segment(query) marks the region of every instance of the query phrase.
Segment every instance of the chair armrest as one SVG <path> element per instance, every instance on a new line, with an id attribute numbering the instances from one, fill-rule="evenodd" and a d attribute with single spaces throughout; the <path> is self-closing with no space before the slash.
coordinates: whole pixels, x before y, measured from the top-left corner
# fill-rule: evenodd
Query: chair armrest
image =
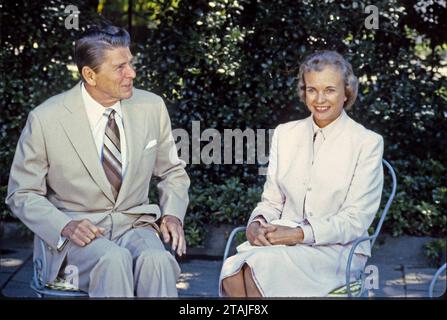
<path id="1" fill-rule="evenodd" d="M 246 227 L 244 226 L 240 226 L 242 227 L 237 227 L 234 229 L 232 231 L 227 241 L 224 253 L 223 262 L 228 258 L 229 251 L 231 247 L 233 240 L 237 233 L 246 231 Z"/>
<path id="2" fill-rule="evenodd" d="M 355 250 L 359 244 L 365 241 L 369 241 L 374 239 L 378 236 L 376 235 L 372 235 L 372 236 L 357 238 L 359 239 L 355 240 L 351 248 L 348 258 L 347 266 L 346 271 L 346 282 L 348 297 L 352 297 L 351 291 L 349 286 L 350 280 L 351 266 L 352 260 Z M 362 282 L 362 288 L 363 286 L 363 280 Z M 362 289 L 361 292 L 363 291 Z"/>
<path id="3" fill-rule="evenodd" d="M 33 261 L 33 282 L 36 288 L 41 290 L 44 289 L 47 282 L 47 262 L 46 258 L 45 243 L 42 239 L 38 238 L 38 242 L 41 250 L 41 257 L 37 258 Z"/>

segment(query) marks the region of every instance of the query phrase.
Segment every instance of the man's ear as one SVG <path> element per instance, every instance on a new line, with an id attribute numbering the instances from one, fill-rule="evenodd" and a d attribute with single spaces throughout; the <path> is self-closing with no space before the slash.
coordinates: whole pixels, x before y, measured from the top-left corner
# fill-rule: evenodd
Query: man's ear
<path id="1" fill-rule="evenodd" d="M 96 86 L 96 73 L 94 70 L 87 66 L 84 66 L 82 69 L 82 74 L 83 78 L 88 84 L 92 86 Z"/>

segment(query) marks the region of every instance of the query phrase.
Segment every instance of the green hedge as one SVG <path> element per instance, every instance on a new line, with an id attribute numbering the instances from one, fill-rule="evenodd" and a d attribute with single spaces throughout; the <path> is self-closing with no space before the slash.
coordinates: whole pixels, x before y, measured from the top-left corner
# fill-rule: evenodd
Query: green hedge
<path id="1" fill-rule="evenodd" d="M 192 242 L 193 238 L 194 230 L 205 231 L 208 224 L 218 225 L 222 224 L 245 225 L 247 215 L 252 211 L 256 203 L 259 202 L 262 188 L 258 186 L 248 186 L 244 184 L 236 177 L 231 177 L 222 184 L 214 184 L 207 186 L 199 183 L 192 185 L 191 190 L 192 197 L 189 208 L 189 212 L 185 220 L 185 231 L 190 239 L 190 245 L 193 246 L 201 242 Z M 204 234 L 198 233 L 198 239 L 203 239 Z"/>
<path id="2" fill-rule="evenodd" d="M 393 234 L 446 236 L 446 141 L 441 135 L 447 131 L 445 107 L 447 98 L 445 57 L 447 45 L 439 30 L 445 30 L 446 21 L 441 19 L 441 8 L 435 4 L 429 6 L 424 16 L 406 1 L 374 1 L 380 12 L 379 30 L 369 30 L 364 27 L 366 1 L 339 1 L 335 2 L 286 0 L 282 1 L 227 0 L 211 1 L 161 1 L 135 1 L 132 13 L 132 36 L 135 44 L 132 48 L 138 59 L 136 86 L 161 94 L 167 102 L 174 128 L 183 128 L 191 132 L 191 121 L 200 121 L 201 128 L 230 129 L 270 129 L 283 122 L 308 116 L 307 108 L 298 100 L 296 75 L 299 65 L 305 55 L 318 49 L 335 49 L 348 57 L 360 79 L 359 97 L 350 114 L 356 120 L 385 137 L 385 156 L 394 166 L 398 174 L 398 193 L 385 226 Z M 2 13 L 2 48 L 1 53 L 3 77 L 0 89 L 3 95 L 0 134 L 1 150 L 0 193 L 4 197 L 10 164 L 18 137 L 29 110 L 50 96 L 67 89 L 76 81 L 66 64 L 71 62 L 72 42 L 80 31 L 63 29 L 63 1 L 52 1 L 20 5 L 5 4 Z M 186 222 L 186 232 L 191 243 L 201 243 L 207 225 L 225 222 L 244 223 L 260 196 L 265 177 L 258 175 L 257 165 L 191 165 L 187 167 L 192 180 L 191 203 Z M 81 9 L 80 28 L 98 19 L 98 8 L 112 23 L 128 27 L 127 1 L 70 1 Z M 9 211 L 2 206 L 3 216 Z"/>

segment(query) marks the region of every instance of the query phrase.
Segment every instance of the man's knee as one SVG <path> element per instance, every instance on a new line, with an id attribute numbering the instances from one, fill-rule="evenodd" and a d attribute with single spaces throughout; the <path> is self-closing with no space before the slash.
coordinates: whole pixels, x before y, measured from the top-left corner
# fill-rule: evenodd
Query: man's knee
<path id="1" fill-rule="evenodd" d="M 145 263 L 156 264 L 168 264 L 170 261 L 170 254 L 169 252 L 165 250 L 154 249 L 152 250 L 145 250 L 141 252 L 137 259 L 141 260 Z"/>
<path id="2" fill-rule="evenodd" d="M 171 270 L 178 276 L 180 272 L 179 268 L 177 263 L 171 254 L 167 251 L 163 249 L 162 250 L 158 249 L 154 249 L 152 250 L 145 250 L 141 252 L 137 259 L 137 264 L 141 265 L 141 267 L 145 268 L 149 268 L 155 271 L 156 270 L 159 272 L 163 272 Z"/>
<path id="3" fill-rule="evenodd" d="M 113 267 L 120 268 L 128 268 L 132 269 L 132 256 L 129 250 L 125 248 L 115 246 L 105 251 L 103 255 L 99 259 L 98 263 L 102 264 L 106 264 L 113 268 Z"/>

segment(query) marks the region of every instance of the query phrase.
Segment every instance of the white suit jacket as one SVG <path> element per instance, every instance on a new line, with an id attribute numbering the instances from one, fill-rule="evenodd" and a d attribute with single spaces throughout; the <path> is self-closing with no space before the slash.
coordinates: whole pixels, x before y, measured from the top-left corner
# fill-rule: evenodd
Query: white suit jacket
<path id="1" fill-rule="evenodd" d="M 164 214 L 174 215 L 183 221 L 188 203 L 188 189 L 190 181 L 184 169 L 185 163 L 178 158 L 172 133 L 170 119 L 163 100 L 154 94 L 146 91 L 135 89 L 132 98 L 121 101 L 123 116 L 123 123 L 128 149 L 128 166 L 117 199 L 113 196 L 111 187 L 102 167 L 93 137 L 82 97 L 80 83 L 70 90 L 53 97 L 31 111 L 18 143 L 10 174 L 6 202 L 17 217 L 47 244 L 46 252 L 49 263 L 49 282 L 55 278 L 64 258 L 72 243 L 69 241 L 61 253 L 56 249 L 63 227 L 71 220 L 89 219 L 94 223 L 98 223 L 113 211 L 136 215 L 141 223 L 152 223 Z M 160 205 L 150 204 L 148 199 L 149 185 L 152 175 L 158 176 L 161 180 L 157 186 L 159 191 Z M 39 246 L 35 243 L 35 255 L 40 255 Z"/>
<path id="2" fill-rule="evenodd" d="M 350 245 L 356 239 L 367 234 L 367 230 L 371 224 L 379 207 L 383 184 L 383 170 L 382 166 L 383 140 L 381 136 L 365 128 L 354 121 L 343 111 L 323 143 L 313 163 L 313 138 L 312 117 L 279 125 L 275 130 L 272 140 L 267 177 L 261 201 L 250 216 L 249 224 L 257 215 L 263 215 L 268 221 L 283 218 L 298 222 L 303 222 L 305 213 L 314 233 L 315 245 L 328 245 L 335 244 Z M 370 256 L 370 242 L 362 242 L 355 252 Z"/>

